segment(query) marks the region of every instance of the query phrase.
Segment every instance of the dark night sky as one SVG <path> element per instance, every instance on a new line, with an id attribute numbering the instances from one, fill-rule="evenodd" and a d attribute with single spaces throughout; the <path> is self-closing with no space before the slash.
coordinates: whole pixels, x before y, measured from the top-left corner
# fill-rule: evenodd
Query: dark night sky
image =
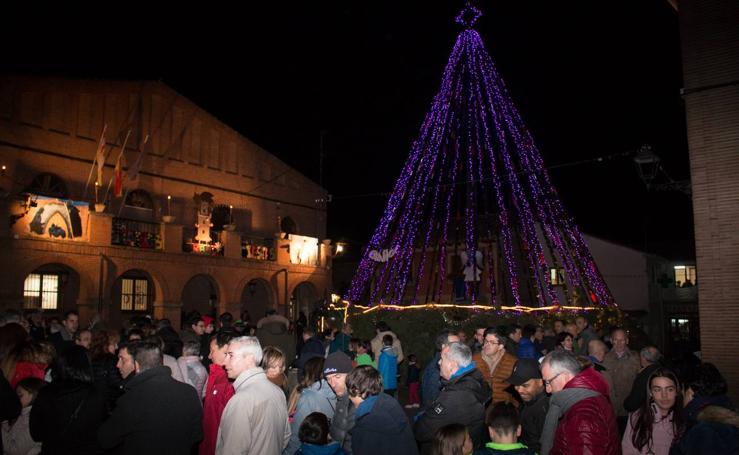
<path id="1" fill-rule="evenodd" d="M 11 25 L 1 32 L 6 51 L 0 61 L 4 73 L 119 79 L 159 79 L 317 182 L 319 178 L 319 131 L 325 130 L 324 185 L 335 199 L 329 206 L 329 237 L 364 242 L 379 221 L 387 196 L 358 196 L 390 191 L 439 84 L 444 66 L 459 29 L 453 19 L 464 2 L 395 1 L 274 3 L 234 10 L 197 8 L 165 13 L 131 6 L 128 10 L 106 12 L 98 23 L 80 11 L 67 10 L 43 15 L 17 13 Z M 477 2 L 484 14 L 477 27 L 549 166 L 634 150 L 649 142 L 674 180 L 688 179 L 689 169 L 683 102 L 679 93 L 682 83 L 677 13 L 663 0 L 628 0 L 617 2 L 492 1 Z M 562 198 L 584 232 L 674 259 L 694 258 L 692 207 L 689 197 L 679 192 L 647 192 L 630 157 L 557 168 L 549 171 Z"/>

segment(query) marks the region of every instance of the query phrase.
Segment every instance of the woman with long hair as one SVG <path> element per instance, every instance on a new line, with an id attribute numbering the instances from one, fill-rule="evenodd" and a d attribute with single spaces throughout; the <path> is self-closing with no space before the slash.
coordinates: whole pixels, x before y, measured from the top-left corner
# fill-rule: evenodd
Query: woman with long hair
<path id="1" fill-rule="evenodd" d="M 123 380 L 116 366 L 118 359 L 116 354 L 120 337 L 115 333 L 109 333 L 104 330 L 99 330 L 93 334 L 90 350 L 90 354 L 93 371 L 94 381 L 104 395 L 109 413 L 112 410 L 118 397 L 123 393 L 122 388 Z"/>
<path id="2" fill-rule="evenodd" d="M 638 410 L 630 414 L 622 442 L 622 451 L 624 455 L 648 454 L 663 455 L 669 454 L 670 448 L 683 434 L 685 427 L 683 419 L 683 398 L 679 382 L 675 374 L 671 370 L 664 368 L 658 368 L 649 378 L 647 382 L 647 399 Z"/>
<path id="3" fill-rule="evenodd" d="M 324 357 L 314 357 L 306 362 L 304 368 L 304 375 L 300 383 L 295 386 L 291 392 L 288 401 L 288 415 L 292 418 L 296 410 L 302 391 L 309 387 L 321 379 L 323 371 Z"/>

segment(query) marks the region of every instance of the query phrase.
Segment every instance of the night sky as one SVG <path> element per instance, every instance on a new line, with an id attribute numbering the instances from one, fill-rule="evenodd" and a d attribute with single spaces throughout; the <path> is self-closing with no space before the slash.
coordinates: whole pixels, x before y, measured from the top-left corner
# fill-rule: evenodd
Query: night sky
<path id="1" fill-rule="evenodd" d="M 1 65 L 3 73 L 74 77 L 160 80 L 318 183 L 320 139 L 323 130 L 325 155 L 322 181 L 334 199 L 329 205 L 329 238 L 362 244 L 370 237 L 440 82 L 443 69 L 460 28 L 453 20 L 464 2 L 331 2 L 266 2 L 230 10 L 202 4 L 192 9 L 165 12 L 132 6 L 125 11 L 108 11 L 95 22 L 83 12 L 68 9 L 51 14 L 18 13 L 0 35 L 6 45 Z M 585 233 L 677 260 L 695 258 L 691 198 L 677 191 L 647 192 L 630 156 L 619 156 L 599 162 L 574 163 L 636 150 L 643 143 L 651 144 L 666 170 L 675 181 L 690 178 L 686 135 L 677 13 L 664 1 L 651 0 L 555 2 L 497 1 L 476 2 L 484 14 L 477 27 L 538 145 L 563 201 Z"/>

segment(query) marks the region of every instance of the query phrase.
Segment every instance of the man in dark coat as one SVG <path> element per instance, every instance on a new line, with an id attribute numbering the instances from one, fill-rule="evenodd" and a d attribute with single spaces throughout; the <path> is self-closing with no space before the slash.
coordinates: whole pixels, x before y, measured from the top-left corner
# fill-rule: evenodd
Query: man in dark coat
<path id="1" fill-rule="evenodd" d="M 64 313 L 64 318 L 62 321 L 62 326 L 59 331 L 53 334 L 49 338 L 49 340 L 53 345 L 56 351 L 57 356 L 59 356 L 68 348 L 74 345 L 74 335 L 77 331 L 79 327 L 79 316 L 77 312 L 73 310 Z"/>
<path id="2" fill-rule="evenodd" d="M 192 449 L 202 438 L 202 406 L 197 393 L 190 385 L 174 380 L 168 367 L 163 366 L 163 357 L 159 345 L 147 341 L 128 346 L 135 365 L 135 374 L 127 384 L 127 391 L 118 401 L 117 405 L 111 416 L 98 430 L 98 440 L 104 449 L 117 449 L 117 453 L 134 455 L 157 454 L 163 453 L 189 455 Z"/>
<path id="3" fill-rule="evenodd" d="M 442 348 L 440 370 L 443 387 L 437 399 L 419 414 L 414 427 L 415 436 L 420 445 L 421 453 L 426 454 L 431 452 L 432 444 L 437 430 L 446 425 L 454 423 L 459 423 L 467 426 L 475 449 L 483 448 L 486 432 L 485 421 L 485 403 L 491 398 L 491 391 L 487 383 L 472 361 L 472 353 L 468 346 L 460 342 L 454 342 Z"/>
<path id="4" fill-rule="evenodd" d="M 538 453 L 541 449 L 540 439 L 549 405 L 549 398 L 546 393 L 539 367 L 538 361 L 531 359 L 519 359 L 514 367 L 512 375 L 507 379 L 508 383 L 512 384 L 519 395 L 523 403 L 519 410 L 522 430 L 519 441 Z"/>
<path id="5" fill-rule="evenodd" d="M 324 364 L 324 369 L 323 373 L 326 380 L 336 395 L 336 405 L 333 416 L 330 422 L 330 435 L 332 440 L 338 442 L 348 455 L 352 455 L 351 444 L 351 432 L 355 423 L 355 409 L 347 393 L 346 386 L 346 377 L 352 370 L 352 361 L 343 351 L 338 351 L 328 355 Z"/>
<path id="6" fill-rule="evenodd" d="M 624 400 L 624 407 L 626 411 L 633 412 L 640 408 L 647 400 L 647 394 L 648 380 L 652 373 L 662 366 L 660 361 L 661 359 L 661 354 L 655 346 L 647 346 L 640 351 L 640 363 L 642 368 L 634 380 L 632 388 L 629 394 Z"/>
<path id="7" fill-rule="evenodd" d="M 422 375 L 421 386 L 422 402 L 424 406 L 428 406 L 436 400 L 440 392 L 441 388 L 439 364 L 441 356 L 441 352 L 444 347 L 455 341 L 460 341 L 458 336 L 452 333 L 448 330 L 444 330 L 436 337 L 435 344 L 435 351 L 434 356 L 424 369 Z"/>

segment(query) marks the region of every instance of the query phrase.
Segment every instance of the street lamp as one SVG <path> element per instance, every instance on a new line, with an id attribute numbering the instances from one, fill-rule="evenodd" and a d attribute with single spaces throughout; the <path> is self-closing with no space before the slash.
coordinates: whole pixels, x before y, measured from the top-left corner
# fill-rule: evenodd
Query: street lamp
<path id="1" fill-rule="evenodd" d="M 652 152 L 651 146 L 644 144 L 639 149 L 636 155 L 633 159 L 637 166 L 637 171 L 640 177 L 648 189 L 649 189 L 652 183 L 656 177 L 657 173 L 660 168 L 660 158 Z"/>

